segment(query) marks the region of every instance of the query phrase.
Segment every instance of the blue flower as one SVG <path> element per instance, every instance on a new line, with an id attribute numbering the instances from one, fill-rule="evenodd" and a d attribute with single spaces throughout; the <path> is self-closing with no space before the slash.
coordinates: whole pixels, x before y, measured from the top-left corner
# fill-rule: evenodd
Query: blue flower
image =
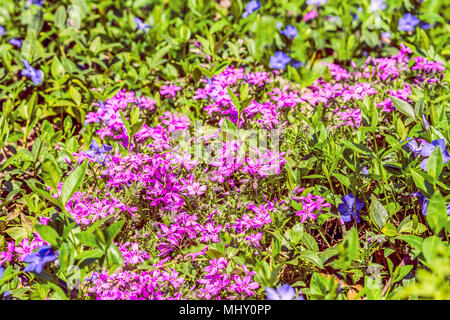
<path id="1" fill-rule="evenodd" d="M 382 34 L 381 32 L 381 37 L 387 39 L 391 39 L 391 33 L 389 32 L 383 32 Z"/>
<path id="2" fill-rule="evenodd" d="M 425 116 L 425 115 L 422 114 L 422 119 L 423 125 L 426 131 L 429 132 L 430 128 L 429 124 Z"/>
<path id="3" fill-rule="evenodd" d="M 287 63 L 288 64 L 291 60 L 291 58 L 287 55 L 284 53 L 280 51 L 278 51 L 270 58 L 270 62 L 269 66 L 273 69 L 285 69 Z"/>
<path id="4" fill-rule="evenodd" d="M 289 38 L 293 39 L 298 33 L 297 29 L 294 27 L 290 25 L 287 25 L 285 30 L 281 31 L 280 33 L 284 35 Z"/>
<path id="5" fill-rule="evenodd" d="M 352 193 L 349 194 L 343 197 L 343 203 L 339 204 L 338 206 L 338 210 L 341 215 L 341 217 L 342 221 L 346 222 L 350 222 L 352 218 L 357 220 L 357 222 L 361 222 L 360 221 L 359 211 L 364 207 L 364 203 L 359 199 Z"/>
<path id="6" fill-rule="evenodd" d="M 442 155 L 444 165 L 445 164 L 450 160 L 450 155 L 446 148 L 445 141 L 444 139 L 438 139 L 436 140 L 435 140 L 430 143 L 426 143 L 422 146 L 421 147 L 421 153 L 422 157 L 426 157 L 425 158 L 420 165 L 420 166 L 423 170 L 427 171 L 427 164 L 428 158 L 432 153 L 437 146 L 440 150 Z"/>
<path id="7" fill-rule="evenodd" d="M 276 289 L 271 288 L 267 287 L 265 289 L 267 296 L 266 295 L 267 300 L 291 300 L 295 299 L 296 296 L 295 289 L 290 286 L 291 285 L 285 284 Z M 301 300 L 305 300 L 302 296 L 298 299 Z"/>
<path id="8" fill-rule="evenodd" d="M 421 152 L 422 148 L 421 146 L 419 147 L 417 143 L 413 138 L 409 137 L 407 137 L 407 140 L 412 140 L 408 142 L 404 145 L 412 152 L 413 152 L 415 157 L 417 157 Z"/>
<path id="9" fill-rule="evenodd" d="M 43 6 L 44 4 L 44 0 L 27 0 L 27 3 L 26 4 L 28 8 L 31 4 L 39 6 Z"/>
<path id="10" fill-rule="evenodd" d="M 106 153 L 107 153 L 112 150 L 112 147 L 106 144 L 105 144 L 100 148 L 97 142 L 93 139 L 90 146 L 90 150 L 86 151 L 85 153 L 91 158 L 95 159 L 95 161 L 99 163 L 103 163 L 104 162 L 106 157 Z"/>
<path id="11" fill-rule="evenodd" d="M 21 47 L 23 40 L 17 39 L 11 39 L 10 42 L 10 44 L 19 47 L 17 48 L 21 48 Z"/>
<path id="12" fill-rule="evenodd" d="M 0 266 L 0 281 L 2 278 L 5 270 L 6 269 Z"/>
<path id="13" fill-rule="evenodd" d="M 24 268 L 24 272 L 27 272 L 32 271 L 37 273 L 41 273 L 46 263 L 49 262 L 56 260 L 57 257 L 53 250 L 52 250 L 50 246 L 48 246 L 44 245 L 39 248 L 37 253 L 32 253 L 28 255 L 24 258 L 24 262 L 30 264 Z"/>
<path id="14" fill-rule="evenodd" d="M 0 36 L 3 36 L 5 33 L 5 28 L 2 26 L 0 26 Z"/>
<path id="15" fill-rule="evenodd" d="M 387 6 L 384 2 L 384 0 L 371 0 L 370 6 L 369 9 L 372 12 L 378 11 L 381 10 L 381 11 L 386 9 L 387 7 Z"/>
<path id="16" fill-rule="evenodd" d="M 25 76 L 31 78 L 32 82 L 36 85 L 42 84 L 41 83 L 43 79 L 43 74 L 42 70 L 37 70 L 32 67 L 31 66 L 27 60 L 22 59 L 22 63 L 25 65 L 25 69 L 21 71 L 22 76 Z"/>
<path id="17" fill-rule="evenodd" d="M 146 29 L 150 29 L 152 27 L 148 24 L 144 23 L 141 19 L 136 17 L 136 18 L 133 19 L 134 21 L 137 25 L 137 29 L 141 30 L 145 33 L 146 33 Z"/>
<path id="18" fill-rule="evenodd" d="M 422 22 L 419 27 L 424 30 L 427 30 L 432 28 L 433 26 L 425 22 Z"/>
<path id="19" fill-rule="evenodd" d="M 415 192 L 417 193 L 413 193 L 412 196 L 417 197 L 419 198 L 420 202 L 421 210 L 423 215 L 426 216 L 427 214 L 427 208 L 429 203 L 429 199 L 428 199 L 420 192 Z M 450 204 L 447 204 L 447 214 L 450 215 Z"/>
<path id="20" fill-rule="evenodd" d="M 415 27 L 420 21 L 417 17 L 409 13 L 406 13 L 403 17 L 399 19 L 399 23 L 398 28 L 400 31 L 413 31 Z"/>
<path id="21" fill-rule="evenodd" d="M 363 167 L 362 169 L 362 173 L 364 176 L 368 176 L 370 172 L 367 167 Z"/>
<path id="22" fill-rule="evenodd" d="M 318 7 L 326 3 L 329 0 L 307 0 L 306 3 L 306 4 L 310 5 L 314 5 Z"/>
<path id="23" fill-rule="evenodd" d="M 298 68 L 304 65 L 304 63 L 297 60 L 293 59 L 291 63 L 291 64 L 294 68 Z"/>
<path id="24" fill-rule="evenodd" d="M 246 4 L 246 5 L 244 13 L 242 15 L 243 18 L 245 18 L 249 16 L 251 14 L 255 12 L 260 9 L 261 5 L 260 1 L 251 1 Z"/>

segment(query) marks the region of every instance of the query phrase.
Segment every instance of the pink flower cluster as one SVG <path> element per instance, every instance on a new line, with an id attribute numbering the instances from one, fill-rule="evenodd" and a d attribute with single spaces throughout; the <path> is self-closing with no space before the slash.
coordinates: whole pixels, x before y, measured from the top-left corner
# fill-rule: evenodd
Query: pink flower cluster
<path id="1" fill-rule="evenodd" d="M 181 295 L 179 289 L 185 282 L 184 277 L 179 277 L 179 273 L 173 269 L 169 272 L 165 271 L 157 270 L 137 272 L 127 271 L 123 271 L 110 274 L 105 270 L 100 273 L 95 271 L 85 282 L 90 287 L 87 295 L 98 300 L 176 300 L 181 299 Z"/>
<path id="2" fill-rule="evenodd" d="M 317 215 L 321 214 L 323 209 L 331 206 L 331 204 L 325 201 L 323 197 L 319 195 L 314 195 L 310 193 L 306 196 L 301 196 L 295 199 L 301 203 L 302 209 L 296 212 L 296 216 L 301 216 L 301 223 L 304 223 L 309 217 L 313 221 L 317 219 Z M 298 192 L 299 192 L 303 189 L 299 189 Z"/>
<path id="3" fill-rule="evenodd" d="M 217 259 L 213 259 L 209 261 L 209 266 L 204 268 L 205 274 L 203 278 L 198 280 L 199 285 L 197 297 L 209 300 L 214 299 L 219 300 L 225 298 L 225 299 L 238 298 L 242 299 L 250 296 L 254 296 L 254 290 L 259 289 L 259 284 L 251 279 L 257 273 L 254 271 L 250 272 L 245 265 L 242 265 L 240 271 L 243 276 L 237 275 L 235 274 L 231 275 L 227 272 L 227 268 L 229 261 L 222 257 Z"/>

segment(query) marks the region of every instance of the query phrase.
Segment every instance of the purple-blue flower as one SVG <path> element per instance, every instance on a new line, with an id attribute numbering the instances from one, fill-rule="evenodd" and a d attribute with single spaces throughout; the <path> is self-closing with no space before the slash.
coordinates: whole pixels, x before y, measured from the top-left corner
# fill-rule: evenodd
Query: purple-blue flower
<path id="1" fill-rule="evenodd" d="M 151 27 L 150 25 L 145 23 L 139 18 L 135 17 L 133 20 L 137 25 L 137 29 L 141 30 L 145 33 L 146 33 L 146 29 L 150 29 Z"/>
<path id="2" fill-rule="evenodd" d="M 2 278 L 5 270 L 6 269 L 0 266 L 0 281 Z"/>
<path id="3" fill-rule="evenodd" d="M 112 147 L 104 143 L 101 149 L 95 139 L 93 139 L 90 146 L 90 150 L 86 151 L 85 153 L 91 158 L 95 159 L 95 161 L 99 163 L 103 163 L 104 162 L 106 157 L 106 153 L 107 153 L 112 150 Z"/>
<path id="4" fill-rule="evenodd" d="M 420 192 L 415 192 L 417 193 L 413 193 L 412 196 L 417 197 L 419 198 L 421 210 L 423 215 L 426 216 L 427 214 L 427 208 L 429 203 L 429 199 L 428 199 Z M 447 214 L 450 215 L 450 204 L 447 204 Z"/>
<path id="5" fill-rule="evenodd" d="M 45 246 L 41 246 L 38 250 L 37 253 L 32 253 L 28 255 L 24 258 L 24 262 L 29 264 L 24 268 L 24 272 L 27 272 L 32 271 L 37 273 L 41 273 L 46 263 L 49 262 L 56 260 L 57 256 L 56 255 L 50 246 L 49 246 L 43 245 Z"/>
<path id="6" fill-rule="evenodd" d="M 424 30 L 428 30 L 432 28 L 433 26 L 425 22 L 423 22 L 420 24 L 420 28 Z"/>
<path id="7" fill-rule="evenodd" d="M 284 35 L 289 38 L 293 39 L 298 33 L 297 29 L 295 27 L 291 25 L 287 25 L 285 30 L 281 31 L 280 33 Z"/>
<path id="8" fill-rule="evenodd" d="M 389 32 L 383 32 L 382 34 L 381 32 L 381 37 L 385 38 L 386 39 L 391 39 L 391 33 Z"/>
<path id="9" fill-rule="evenodd" d="M 428 158 L 432 153 L 437 146 L 440 150 L 442 155 L 444 165 L 445 164 L 450 160 L 450 155 L 447 149 L 446 148 L 445 140 L 443 139 L 438 139 L 436 140 L 435 140 L 430 143 L 424 143 L 421 147 L 421 156 L 425 158 L 420 165 L 420 169 L 421 168 L 425 171 L 427 171 L 427 166 Z"/>
<path id="10" fill-rule="evenodd" d="M 25 69 L 21 71 L 22 76 L 25 76 L 31 78 L 32 82 L 36 85 L 42 84 L 41 83 L 43 79 L 43 74 L 42 70 L 37 70 L 32 67 L 31 66 L 27 60 L 22 59 L 22 63 L 25 65 Z"/>
<path id="11" fill-rule="evenodd" d="M 27 0 L 27 6 L 30 6 L 31 4 L 39 6 L 43 6 L 44 4 L 44 0 Z"/>
<path id="12" fill-rule="evenodd" d="M 407 140 L 412 140 L 408 142 L 404 145 L 412 152 L 413 152 L 415 157 L 416 157 L 420 154 L 422 149 L 420 145 L 420 148 L 418 144 L 413 138 L 409 137 L 407 137 Z"/>
<path id="13" fill-rule="evenodd" d="M 296 298 L 296 296 L 295 289 L 290 286 L 291 285 L 285 284 L 275 289 L 267 287 L 265 289 L 267 296 L 266 295 L 267 300 L 292 300 Z M 301 296 L 297 299 L 299 300 L 303 300 L 305 299 Z"/>
<path id="14" fill-rule="evenodd" d="M 251 14 L 255 12 L 260 9 L 261 5 L 260 1 L 251 1 L 246 4 L 245 10 L 242 15 L 243 18 L 245 18 L 249 16 Z"/>
<path id="15" fill-rule="evenodd" d="M 0 26 L 0 36 L 3 36 L 5 33 L 5 28 L 2 26 Z"/>
<path id="16" fill-rule="evenodd" d="M 306 3 L 306 4 L 310 5 L 314 5 L 318 7 L 326 3 L 329 0 L 307 0 Z"/>
<path id="17" fill-rule="evenodd" d="M 430 129 L 429 123 L 428 122 L 425 116 L 426 115 L 422 115 L 422 122 L 424 127 L 426 131 L 429 131 Z"/>
<path id="18" fill-rule="evenodd" d="M 280 51 L 277 51 L 270 59 L 270 61 L 269 66 L 273 69 L 285 69 L 286 65 L 291 61 L 291 58 L 286 54 Z"/>
<path id="19" fill-rule="evenodd" d="M 341 220 L 345 222 L 350 222 L 352 218 L 357 220 L 357 222 L 361 222 L 360 221 L 359 211 L 364 207 L 364 203 L 359 199 L 352 193 L 349 194 L 343 197 L 343 203 L 339 204 L 338 206 L 338 210 L 341 215 Z"/>
<path id="20" fill-rule="evenodd" d="M 293 59 L 291 63 L 292 67 L 297 68 L 298 68 L 304 65 L 304 63 L 295 59 Z"/>
<path id="21" fill-rule="evenodd" d="M 372 12 L 385 10 L 387 7 L 387 6 L 384 2 L 384 0 L 371 0 L 370 7 L 369 5 L 369 10 Z"/>
<path id="22" fill-rule="evenodd" d="M 399 23 L 398 28 L 400 31 L 413 31 L 415 27 L 420 21 L 417 17 L 409 13 L 405 13 L 403 17 L 399 19 Z"/>
<path id="23" fill-rule="evenodd" d="M 364 176 L 368 176 L 370 172 L 367 167 L 363 167 L 362 169 L 362 173 Z"/>
<path id="24" fill-rule="evenodd" d="M 21 46 L 23 42 L 23 40 L 17 39 L 11 39 L 10 42 L 10 44 L 15 46 L 19 48 L 21 48 Z"/>

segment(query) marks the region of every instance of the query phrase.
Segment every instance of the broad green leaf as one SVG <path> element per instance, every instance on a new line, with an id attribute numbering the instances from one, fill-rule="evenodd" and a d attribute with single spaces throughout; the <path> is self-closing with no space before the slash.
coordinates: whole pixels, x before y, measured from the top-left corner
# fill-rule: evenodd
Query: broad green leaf
<path id="1" fill-rule="evenodd" d="M 113 241 L 115 237 L 119 234 L 124 224 L 124 220 L 116 222 L 115 223 L 108 227 L 105 231 L 105 232 L 107 239 L 108 242 Z"/>
<path id="2" fill-rule="evenodd" d="M 371 197 L 371 205 L 370 210 L 372 217 L 374 221 L 380 230 L 383 227 L 389 217 L 389 215 L 387 211 L 381 202 L 376 198 L 374 194 L 372 194 Z"/>
<path id="3" fill-rule="evenodd" d="M 409 103 L 403 100 L 393 96 L 390 97 L 390 98 L 393 104 L 396 108 L 399 111 L 405 115 L 409 117 L 414 119 L 416 118 L 415 114 L 414 109 Z"/>
<path id="4" fill-rule="evenodd" d="M 57 231 L 48 225 L 39 225 L 39 224 L 35 226 L 35 227 L 40 236 L 46 241 L 56 247 L 59 247 L 60 237 Z"/>
<path id="5" fill-rule="evenodd" d="M 51 187 L 55 190 L 57 190 L 58 184 L 61 178 L 62 174 L 62 173 L 53 155 L 49 153 L 45 155 L 42 165 L 42 177 L 44 181 L 47 185 Z"/>
<path id="6" fill-rule="evenodd" d="M 394 224 L 390 223 L 387 223 L 382 227 L 381 232 L 384 234 L 390 237 L 393 237 L 397 235 L 397 230 Z"/>
<path id="7" fill-rule="evenodd" d="M 426 219 L 428 224 L 433 231 L 436 236 L 440 232 L 447 222 L 448 217 L 447 213 L 447 209 L 445 201 L 438 189 L 433 195 L 429 201 L 427 208 L 427 212 Z"/>
<path id="8" fill-rule="evenodd" d="M 95 234 L 88 232 L 80 232 L 76 234 L 76 237 L 79 239 L 82 244 L 87 246 L 96 248 L 100 248 L 100 246 L 97 241 L 97 236 L 96 238 Z"/>
<path id="9" fill-rule="evenodd" d="M 436 180 L 438 179 L 442 171 L 443 167 L 443 159 L 441 151 L 439 147 L 435 147 L 433 151 L 428 159 L 427 164 L 427 170 L 428 174 L 434 178 Z"/>
<path id="10" fill-rule="evenodd" d="M 73 194 L 73 193 L 77 191 L 82 182 L 86 172 L 87 166 L 87 160 L 85 160 L 82 164 L 70 173 L 69 175 L 65 180 L 61 190 L 61 199 L 63 206 L 65 206 L 70 198 Z"/>

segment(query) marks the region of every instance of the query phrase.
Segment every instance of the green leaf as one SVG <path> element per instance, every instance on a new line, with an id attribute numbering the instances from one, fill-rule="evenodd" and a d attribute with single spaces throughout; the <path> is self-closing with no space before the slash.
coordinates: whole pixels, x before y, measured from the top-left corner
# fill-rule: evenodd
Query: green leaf
<path id="1" fill-rule="evenodd" d="M 25 228 L 19 227 L 14 227 L 7 229 L 6 232 L 9 236 L 15 240 L 18 240 L 27 236 L 27 232 Z"/>
<path id="2" fill-rule="evenodd" d="M 428 159 L 427 164 L 427 170 L 428 174 L 434 178 L 436 180 L 438 179 L 442 171 L 443 167 L 443 159 L 441 151 L 439 147 L 437 145 L 437 148 L 436 146 Z"/>
<path id="3" fill-rule="evenodd" d="M 433 195 L 429 201 L 427 209 L 427 213 L 426 218 L 428 224 L 433 231 L 435 235 L 439 234 L 439 233 L 446 224 L 448 218 L 446 204 L 444 199 L 438 189 Z"/>
<path id="4" fill-rule="evenodd" d="M 438 237 L 434 235 L 427 238 L 423 241 L 422 246 L 422 253 L 426 261 L 429 263 L 434 259 L 437 253 L 437 249 L 444 246 L 441 239 Z"/>
<path id="5" fill-rule="evenodd" d="M 82 244 L 87 246 L 96 248 L 100 248 L 100 245 L 98 244 L 96 235 L 92 233 L 86 232 L 80 232 L 76 234 L 76 237 L 79 239 Z"/>
<path id="6" fill-rule="evenodd" d="M 107 254 L 107 259 L 110 267 L 111 266 L 122 265 L 124 261 L 123 257 L 118 247 L 113 243 L 112 242 L 108 249 Z"/>
<path id="7" fill-rule="evenodd" d="M 413 235 L 400 235 L 395 238 L 406 242 L 412 247 L 420 251 L 422 248 L 423 238 Z"/>
<path id="8" fill-rule="evenodd" d="M 86 259 L 97 258 L 98 258 L 102 257 L 105 253 L 102 249 L 98 249 L 98 248 L 96 249 L 92 249 L 83 251 L 80 253 L 76 255 L 76 259 L 80 261 L 82 261 Z"/>
<path id="9" fill-rule="evenodd" d="M 52 154 L 47 153 L 44 158 L 42 165 L 42 177 L 44 181 L 47 185 L 52 187 L 55 190 L 57 190 L 57 187 L 62 175 L 62 173 L 56 161 L 56 160 Z"/>
<path id="10" fill-rule="evenodd" d="M 394 279 L 393 283 L 397 282 L 401 280 L 412 270 L 414 266 L 412 265 L 404 265 L 406 266 L 397 267 L 393 275 Z"/>
<path id="11" fill-rule="evenodd" d="M 303 236 L 304 228 L 302 223 L 298 223 L 292 227 L 287 233 L 287 236 L 291 242 L 295 245 L 296 245 L 299 243 Z"/>
<path id="12" fill-rule="evenodd" d="M 48 225 L 36 225 L 35 227 L 40 236 L 46 241 L 56 247 L 59 247 L 60 237 L 57 231 Z"/>
<path id="13" fill-rule="evenodd" d="M 230 88 L 231 87 L 227 87 L 228 93 L 232 101 L 232 103 L 236 109 L 236 110 L 240 112 L 241 110 L 241 106 L 239 100 Z"/>
<path id="14" fill-rule="evenodd" d="M 309 250 L 305 250 L 300 252 L 300 258 L 309 262 L 315 265 L 320 268 L 323 268 L 323 263 L 319 256 L 316 253 Z"/>
<path id="15" fill-rule="evenodd" d="M 383 227 L 389 217 L 389 215 L 387 211 L 381 202 L 376 198 L 374 194 L 372 194 L 371 197 L 371 205 L 370 210 L 372 217 L 374 221 L 380 230 Z"/>
<path id="16" fill-rule="evenodd" d="M 58 258 L 59 264 L 64 273 L 65 272 L 69 266 L 73 265 L 74 256 L 73 255 L 73 248 L 66 242 L 61 245 L 59 252 Z"/>
<path id="17" fill-rule="evenodd" d="M 78 107 L 81 103 L 81 95 L 78 90 L 74 87 L 71 86 L 69 90 L 69 93 L 72 99 Z"/>
<path id="18" fill-rule="evenodd" d="M 87 166 L 87 160 L 85 160 L 82 164 L 82 165 L 73 170 L 65 180 L 61 190 L 61 199 L 63 206 L 65 206 L 70 198 L 73 194 L 73 193 L 77 191 L 82 182 L 86 172 Z"/>
<path id="19" fill-rule="evenodd" d="M 64 207 L 60 199 L 56 199 L 49 193 L 41 188 L 38 188 L 35 183 L 36 180 L 31 180 L 26 182 L 29 187 L 33 190 L 33 192 L 39 195 L 47 200 L 57 206 L 58 206 L 62 211 Z"/>
<path id="20" fill-rule="evenodd" d="M 396 108 L 399 111 L 409 117 L 414 119 L 416 118 L 415 114 L 414 109 L 409 103 L 403 100 L 393 96 L 390 97 L 390 98 L 393 104 Z"/>
<path id="21" fill-rule="evenodd" d="M 123 220 L 113 224 L 106 229 L 105 233 L 107 237 L 107 241 L 108 243 L 114 240 L 114 239 L 120 232 L 124 224 L 124 222 Z"/>
<path id="22" fill-rule="evenodd" d="M 316 241 L 313 236 L 312 236 L 306 232 L 304 232 L 301 240 L 302 244 L 306 246 L 305 247 L 313 252 L 319 252 L 319 248 Z"/>
<path id="23" fill-rule="evenodd" d="M 397 235 L 397 230 L 394 224 L 390 223 L 386 223 L 381 230 L 382 233 L 390 237 L 393 237 Z"/>
<path id="24" fill-rule="evenodd" d="M 55 16 L 54 21 L 56 26 L 61 29 L 65 27 L 65 23 L 67 18 L 66 8 L 63 6 L 59 6 L 55 13 Z"/>

